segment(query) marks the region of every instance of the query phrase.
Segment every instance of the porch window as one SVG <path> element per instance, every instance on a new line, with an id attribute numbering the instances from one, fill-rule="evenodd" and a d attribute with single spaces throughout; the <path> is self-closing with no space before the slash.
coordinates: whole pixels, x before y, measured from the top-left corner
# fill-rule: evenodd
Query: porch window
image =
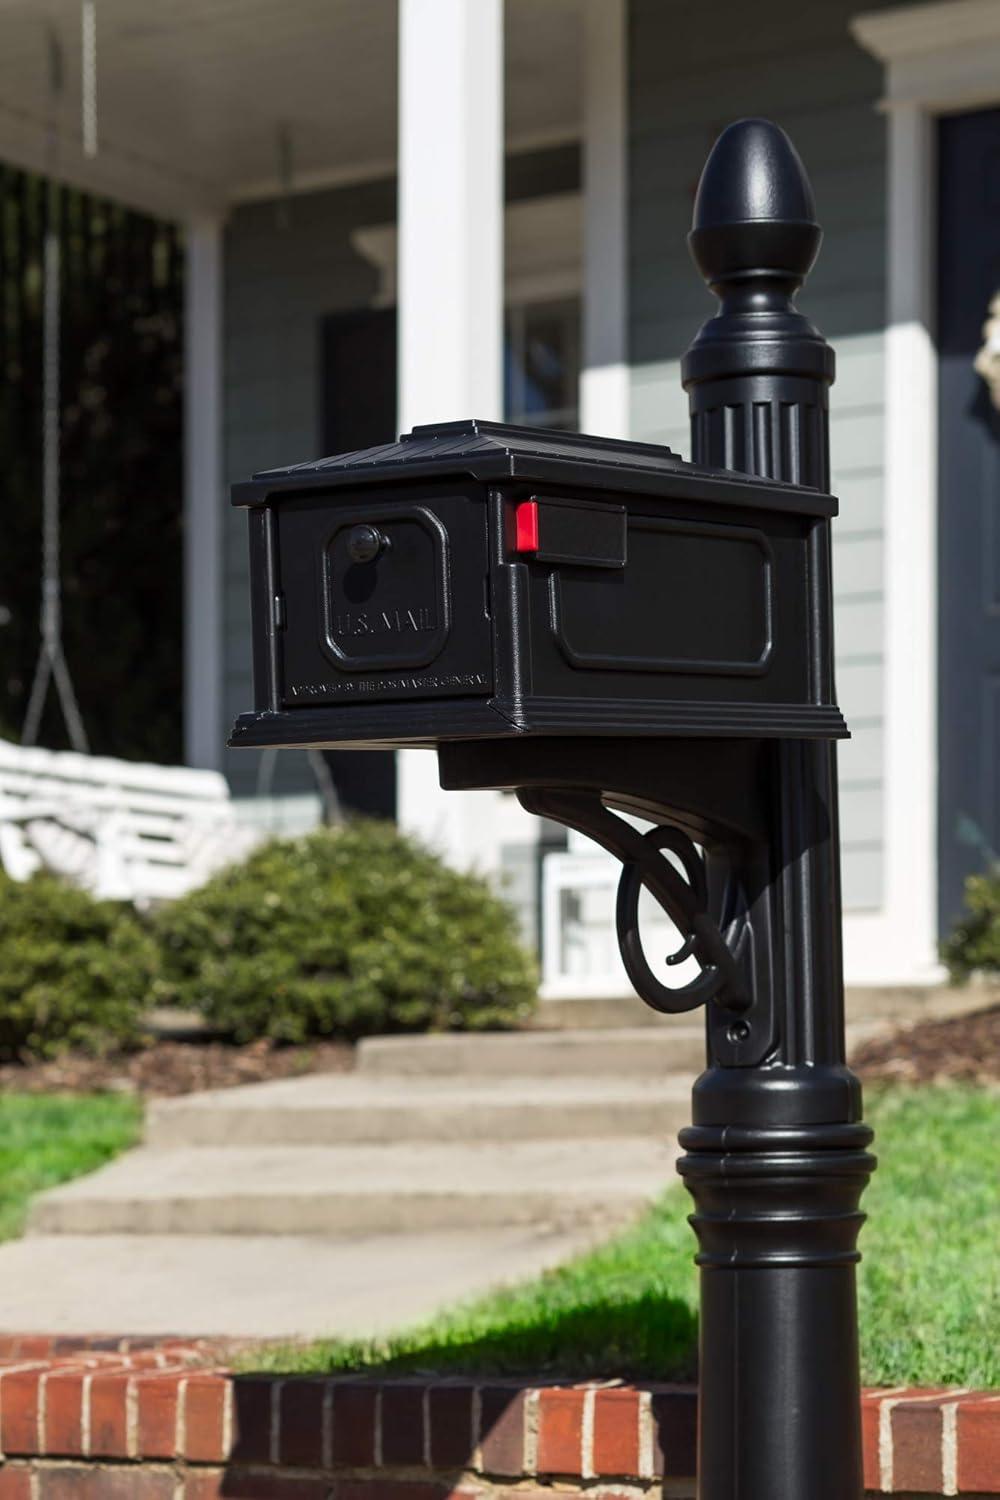
<path id="1" fill-rule="evenodd" d="M 505 418 L 512 423 L 561 430 L 577 430 L 579 420 L 580 332 L 581 315 L 579 297 L 566 297 L 554 300 L 519 302 L 508 305 L 505 317 Z"/>

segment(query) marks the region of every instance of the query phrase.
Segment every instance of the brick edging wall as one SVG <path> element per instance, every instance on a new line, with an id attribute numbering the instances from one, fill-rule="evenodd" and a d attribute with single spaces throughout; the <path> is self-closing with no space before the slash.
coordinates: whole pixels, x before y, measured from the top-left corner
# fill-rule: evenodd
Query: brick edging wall
<path id="1" fill-rule="evenodd" d="M 666 1480 L 673 1495 L 693 1493 L 697 1393 L 689 1386 L 404 1380 L 234 1374 L 210 1358 L 212 1345 L 200 1341 L 30 1340 L 0 1339 L 0 1500 L 125 1500 L 422 1500 L 536 1500 L 585 1493 L 593 1500 L 661 1494 Z M 1000 1392 L 898 1390 L 865 1392 L 862 1411 L 866 1488 L 871 1494 L 1000 1495 Z"/>

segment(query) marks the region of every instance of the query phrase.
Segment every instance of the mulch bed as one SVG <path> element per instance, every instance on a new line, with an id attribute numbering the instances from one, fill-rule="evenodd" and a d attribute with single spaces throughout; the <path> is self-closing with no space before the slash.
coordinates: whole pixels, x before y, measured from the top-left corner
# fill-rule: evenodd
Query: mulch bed
<path id="1" fill-rule="evenodd" d="M 72 1054 L 47 1062 L 0 1065 L 0 1091 L 37 1093 L 117 1091 L 152 1097 L 167 1097 L 318 1072 L 345 1072 L 353 1066 L 353 1048 L 345 1043 L 319 1042 L 306 1046 L 277 1046 L 266 1040 L 240 1046 L 218 1041 L 182 1041 L 159 1039 L 132 1053 L 93 1058 Z"/>
<path id="2" fill-rule="evenodd" d="M 865 1082 L 878 1080 L 909 1083 L 958 1082 L 988 1084 L 1000 1081 L 1000 1004 L 976 1012 L 901 1028 L 887 1035 L 872 1038 L 855 1049 L 850 1062 Z"/>

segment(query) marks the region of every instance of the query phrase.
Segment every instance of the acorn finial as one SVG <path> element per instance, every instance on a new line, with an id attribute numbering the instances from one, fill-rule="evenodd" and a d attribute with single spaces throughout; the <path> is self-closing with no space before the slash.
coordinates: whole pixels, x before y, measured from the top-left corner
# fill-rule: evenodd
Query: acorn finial
<path id="1" fill-rule="evenodd" d="M 822 236 L 815 217 L 815 204 L 807 173 L 791 140 L 781 128 L 765 119 L 746 119 L 735 122 L 720 134 L 703 169 L 696 197 L 689 247 L 703 277 L 714 288 L 720 283 L 772 274 L 800 285 L 814 263 Z"/>
<path id="2" fill-rule="evenodd" d="M 703 169 L 688 244 L 696 264 L 721 305 L 696 333 L 682 360 L 682 382 L 689 395 L 692 420 L 692 456 L 697 462 L 828 488 L 829 478 L 825 437 L 827 392 L 836 367 L 832 348 L 795 305 L 795 294 L 814 263 L 822 237 L 807 173 L 791 141 L 781 128 L 766 120 L 746 119 L 729 126 L 717 140 Z"/>

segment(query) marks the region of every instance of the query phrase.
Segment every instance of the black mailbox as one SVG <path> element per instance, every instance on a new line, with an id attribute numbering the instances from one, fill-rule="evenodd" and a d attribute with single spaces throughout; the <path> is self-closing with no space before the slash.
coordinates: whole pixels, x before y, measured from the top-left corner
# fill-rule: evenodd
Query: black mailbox
<path id="1" fill-rule="evenodd" d="M 815 658 L 829 653 L 828 584 L 814 533 L 826 530 L 837 502 L 819 491 L 685 463 L 665 448 L 474 421 L 419 427 L 396 443 L 260 475 L 234 489 L 234 503 L 249 508 L 256 710 L 236 721 L 233 745 L 406 745 L 519 735 L 838 737 L 847 732 Z"/>
<path id="2" fill-rule="evenodd" d="M 845 1060 L 835 740 L 847 733 L 833 692 L 827 394 L 835 371 L 832 350 L 794 304 L 821 242 L 809 181 L 789 139 L 768 121 L 744 120 L 722 133 L 702 174 L 689 246 L 721 309 L 697 333 L 681 364 L 693 420 L 691 465 L 662 448 L 472 422 L 419 428 L 395 444 L 259 476 L 233 496 L 250 514 L 256 709 L 236 721 L 234 746 L 435 745 L 443 786 L 511 788 L 526 808 L 585 832 L 622 862 L 616 919 L 623 964 L 642 999 L 668 1013 L 706 1006 L 707 1067 L 697 1080 L 678 1168 L 694 1199 L 701 1279 L 698 1496 L 712 1500 L 861 1500 L 862 1484 L 855 1284 L 860 1197 L 874 1163 L 858 1085 Z M 643 956 L 638 895 L 644 886 L 672 917 L 682 941 L 667 965 L 694 958 L 698 977 L 671 987 Z M 622 811 L 652 823 L 644 833 Z"/>

